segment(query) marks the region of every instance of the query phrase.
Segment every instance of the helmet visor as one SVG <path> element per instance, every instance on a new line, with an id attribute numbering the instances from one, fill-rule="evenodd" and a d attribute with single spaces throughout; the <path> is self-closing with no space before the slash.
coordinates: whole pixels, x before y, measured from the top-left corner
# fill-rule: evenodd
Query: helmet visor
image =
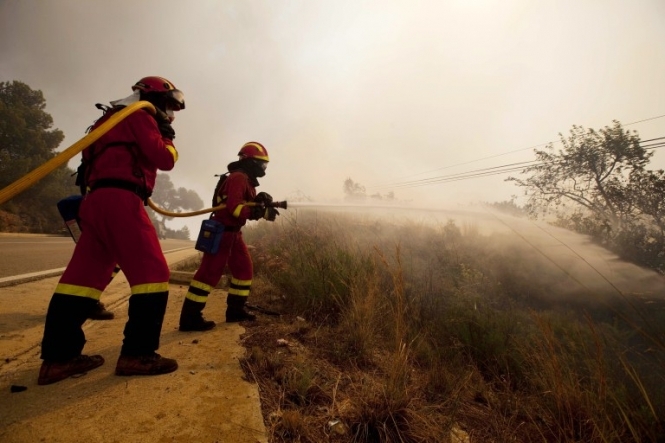
<path id="1" fill-rule="evenodd" d="M 173 89 L 166 92 L 167 98 L 168 96 L 167 105 L 169 107 L 176 111 L 185 109 L 185 102 L 184 95 L 181 91 L 177 89 Z"/>

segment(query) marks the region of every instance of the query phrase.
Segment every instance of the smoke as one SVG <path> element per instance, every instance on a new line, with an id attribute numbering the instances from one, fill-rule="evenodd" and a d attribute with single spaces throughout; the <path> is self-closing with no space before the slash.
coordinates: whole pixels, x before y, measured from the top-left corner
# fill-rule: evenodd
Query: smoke
<path id="1" fill-rule="evenodd" d="M 487 245 L 492 244 L 496 249 L 509 250 L 513 255 L 510 259 L 516 263 L 541 262 L 543 267 L 530 276 L 533 280 L 552 281 L 552 294 L 559 301 L 567 300 L 586 305 L 633 299 L 649 300 L 656 299 L 665 300 L 665 277 L 654 271 L 622 260 L 615 254 L 592 242 L 588 237 L 538 221 L 515 217 L 480 206 L 466 205 L 448 209 L 434 206 L 426 207 L 391 205 L 387 204 L 359 205 L 336 203 L 299 202 L 289 204 L 289 216 L 297 216 L 297 210 L 314 210 L 324 214 L 349 214 L 358 219 L 363 227 L 377 226 L 374 221 L 383 225 L 390 225 L 408 232 L 404 227 L 421 225 L 440 227 L 452 222 L 464 232 L 477 234 L 488 239 Z M 411 239 L 407 237 L 396 240 L 407 244 Z"/>
<path id="2" fill-rule="evenodd" d="M 175 186 L 193 189 L 207 202 L 216 182 L 214 174 L 223 172 L 241 145 L 250 140 L 261 141 L 270 151 L 271 163 L 260 189 L 280 199 L 299 191 L 319 201 L 341 200 L 343 181 L 349 177 L 367 187 L 395 182 L 402 177 L 426 178 L 447 167 L 446 174 L 533 159 L 528 147 L 553 140 L 576 123 L 597 129 L 616 119 L 626 123 L 662 114 L 665 29 L 661 22 L 665 7 L 659 0 L 611 5 L 573 2 L 424 1 L 408 5 L 401 1 L 237 1 L 118 0 L 111 2 L 4 0 L 0 4 L 0 81 L 20 80 L 43 92 L 56 127 L 65 132 L 64 149 L 76 142 L 99 113 L 93 105 L 129 95 L 131 85 L 144 75 L 164 75 L 186 93 L 187 109 L 178 113 L 174 126 L 180 159 L 170 176 Z M 398 200 L 447 206 L 459 202 L 508 200 L 517 190 L 500 176 L 420 187 L 395 189 Z M 664 119 L 635 126 L 644 138 L 663 136 Z M 185 221 L 193 232 L 198 230 L 200 218 L 193 219 Z M 654 168 L 665 167 L 665 158 L 655 158 Z"/>

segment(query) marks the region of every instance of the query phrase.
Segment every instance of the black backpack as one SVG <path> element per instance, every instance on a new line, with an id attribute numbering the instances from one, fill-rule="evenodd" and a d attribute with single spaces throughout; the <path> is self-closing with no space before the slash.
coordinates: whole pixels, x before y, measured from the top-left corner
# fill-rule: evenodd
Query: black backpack
<path id="1" fill-rule="evenodd" d="M 212 199 L 212 205 L 213 207 L 217 206 L 222 203 L 221 199 L 218 203 L 218 196 L 220 192 L 223 185 L 228 177 L 229 173 L 228 172 L 224 174 L 216 174 L 215 177 L 219 177 L 219 179 L 215 187 L 214 193 Z"/>

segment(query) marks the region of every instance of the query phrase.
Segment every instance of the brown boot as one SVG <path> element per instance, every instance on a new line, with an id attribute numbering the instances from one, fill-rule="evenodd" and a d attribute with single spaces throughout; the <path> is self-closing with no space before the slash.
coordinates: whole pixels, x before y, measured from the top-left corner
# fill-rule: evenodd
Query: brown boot
<path id="1" fill-rule="evenodd" d="M 88 316 L 89 319 L 96 320 L 109 320 L 114 318 L 114 313 L 110 311 L 106 310 L 105 306 L 102 302 L 98 302 L 94 309 Z"/>
<path id="2" fill-rule="evenodd" d="M 64 362 L 44 361 L 40 369 L 38 380 L 38 385 L 45 385 L 57 382 L 77 374 L 81 374 L 101 366 L 104 362 L 102 355 L 80 355 Z"/>
<path id="3" fill-rule="evenodd" d="M 163 357 L 155 352 L 151 354 L 142 356 L 135 356 L 121 355 L 118 360 L 116 365 L 115 374 L 120 376 L 143 375 L 156 375 L 170 373 L 178 369 L 178 365 L 176 360 Z"/>

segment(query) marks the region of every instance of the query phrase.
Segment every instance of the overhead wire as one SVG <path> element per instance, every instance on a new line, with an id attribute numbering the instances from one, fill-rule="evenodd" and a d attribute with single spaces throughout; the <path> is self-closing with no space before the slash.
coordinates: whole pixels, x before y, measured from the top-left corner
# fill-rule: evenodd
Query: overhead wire
<path id="1" fill-rule="evenodd" d="M 511 172 L 516 172 L 530 166 L 536 166 L 544 164 L 545 162 L 530 161 L 520 163 L 503 165 L 495 167 L 487 168 L 440 176 L 408 182 L 397 183 L 390 185 L 385 185 L 381 188 L 391 187 L 389 188 L 403 188 L 418 187 L 433 184 L 443 183 L 484 177 L 505 174 Z M 645 149 L 655 149 L 665 147 L 665 143 L 661 143 L 660 145 L 647 148 Z M 512 166 L 512 165 L 524 164 L 520 166 Z M 377 188 L 377 186 L 373 186 L 372 188 Z"/>
<path id="2" fill-rule="evenodd" d="M 422 179 L 404 182 L 395 182 L 373 185 L 366 187 L 370 189 L 397 188 L 425 186 L 429 184 L 481 177 L 502 174 L 508 172 L 514 172 L 514 169 L 502 170 L 491 173 L 483 173 L 484 170 L 493 168 L 484 168 L 486 169 L 474 170 L 447 176 L 438 176 Z M 447 169 L 494 158 L 506 155 L 560 142 L 559 140 L 532 146 L 477 159 L 451 165 L 402 177 L 397 179 L 398 180 Z M 665 117 L 665 114 L 660 115 L 624 124 L 623 126 L 628 126 Z M 642 146 L 646 149 L 657 149 L 665 146 L 665 142 L 661 142 L 650 145 Z M 665 137 L 660 137 L 640 141 L 642 143 L 660 140 L 665 140 Z M 494 169 L 503 168 L 511 165 L 511 164 L 495 166 Z M 461 176 L 464 175 L 469 175 L 463 178 L 454 176 Z"/>
<path id="3" fill-rule="evenodd" d="M 530 166 L 536 166 L 544 163 L 535 160 L 522 162 L 512 163 L 487 168 L 483 168 L 464 172 L 421 179 L 417 180 L 380 185 L 369 186 L 368 189 L 391 188 L 406 188 L 424 186 L 432 184 L 442 183 L 498 175 L 518 171 Z M 657 141 L 660 140 L 665 140 L 665 136 L 641 141 L 641 146 L 646 150 L 653 150 L 665 147 L 665 141 Z M 650 142 L 652 141 L 656 142 L 642 146 L 642 142 Z"/>
<path id="4" fill-rule="evenodd" d="M 431 184 L 456 181 L 489 176 L 502 174 L 519 171 L 524 169 L 527 165 L 515 166 L 506 165 L 495 167 L 442 176 L 432 178 L 414 182 L 406 182 L 393 185 L 394 188 L 403 188 L 423 186 Z M 530 167 L 543 162 L 531 161 L 521 163 L 533 163 Z"/>

